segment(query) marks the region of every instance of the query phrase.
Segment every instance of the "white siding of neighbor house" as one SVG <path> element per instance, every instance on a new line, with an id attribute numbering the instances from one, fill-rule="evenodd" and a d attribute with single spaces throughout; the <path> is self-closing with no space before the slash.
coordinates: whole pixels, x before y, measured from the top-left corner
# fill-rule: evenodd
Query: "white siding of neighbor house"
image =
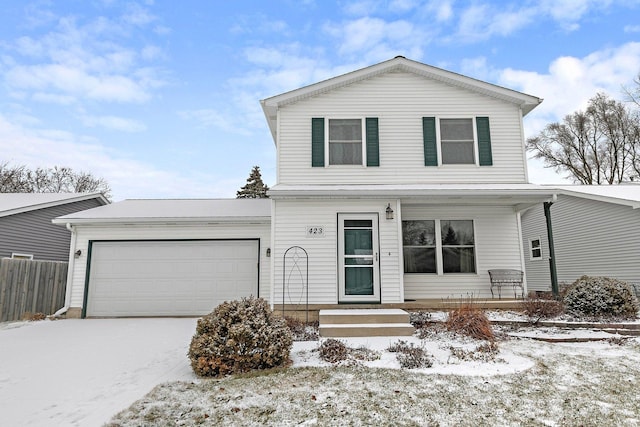
<path id="1" fill-rule="evenodd" d="M 352 199 L 328 200 L 278 200 L 274 202 L 273 218 L 275 242 L 272 250 L 274 265 L 274 302 L 279 305 L 282 301 L 283 277 L 283 256 L 286 250 L 293 246 L 299 246 L 307 250 L 309 261 L 309 304 L 336 304 L 338 300 L 337 257 L 338 213 L 377 213 L 379 230 L 381 297 L 381 303 L 401 302 L 403 299 L 398 266 L 400 262 L 398 242 L 398 227 L 397 218 L 393 220 L 386 220 L 385 211 L 388 202 L 395 208 L 395 200 L 356 200 Z M 285 304 L 305 302 L 304 293 L 298 280 L 286 287 Z M 324 237 L 313 238 L 306 235 L 306 226 L 324 226 Z"/>
<path id="2" fill-rule="evenodd" d="M 522 132 L 522 118 L 520 109 L 512 104 L 466 90 L 404 72 L 392 72 L 292 104 L 279 109 L 278 184 L 371 184 L 497 182 L 526 183 L 526 170 Z M 422 120 L 425 116 L 446 117 L 465 117 L 488 116 L 490 120 L 493 166 L 449 165 L 434 167 L 424 167 Z M 379 143 L 380 167 L 357 167 L 349 166 L 311 167 L 311 121 L 312 117 L 337 118 L 354 118 L 377 117 L 379 121 Z"/>
<path id="3" fill-rule="evenodd" d="M 87 266 L 89 240 L 154 240 L 187 239 L 260 239 L 260 257 L 259 296 L 268 300 L 270 293 L 270 260 L 266 255 L 266 251 L 270 244 L 270 224 L 264 224 L 236 224 L 192 225 L 187 224 L 173 225 L 117 225 L 111 224 L 107 226 L 76 226 L 76 244 L 75 249 L 83 251 L 81 257 L 75 259 L 72 278 L 71 302 L 70 307 L 82 308 Z"/>
<path id="4" fill-rule="evenodd" d="M 512 206 L 459 206 L 425 205 L 421 206 L 403 205 L 402 214 L 404 220 L 436 219 L 445 220 L 449 219 L 474 220 L 475 236 L 476 274 L 404 274 L 404 282 L 405 298 L 409 299 L 478 297 L 483 298 L 491 297 L 488 269 L 512 269 L 523 270 L 519 239 L 518 218 Z M 510 287 L 502 290 L 502 297 L 513 297 Z"/>
<path id="5" fill-rule="evenodd" d="M 549 249 L 543 205 L 541 204 L 526 211 L 522 214 L 522 230 L 525 266 L 528 287 L 530 291 L 551 291 L 551 284 L 549 264 Z M 538 259 L 531 259 L 530 254 L 530 240 L 540 238 L 541 242 L 542 257 Z"/>
<path id="6" fill-rule="evenodd" d="M 558 278 L 559 283 L 571 283 L 581 275 L 606 276 L 640 284 L 640 209 L 633 209 L 627 206 L 564 195 L 559 195 L 556 203 L 551 206 L 551 213 Z M 551 288 L 548 270 L 548 247 L 542 206 L 526 211 L 523 217 L 523 236 L 535 233 L 544 234 L 545 265 L 546 271 L 540 268 L 530 268 L 531 263 L 527 265 L 527 275 L 530 281 L 535 281 L 537 290 L 547 290 Z"/>

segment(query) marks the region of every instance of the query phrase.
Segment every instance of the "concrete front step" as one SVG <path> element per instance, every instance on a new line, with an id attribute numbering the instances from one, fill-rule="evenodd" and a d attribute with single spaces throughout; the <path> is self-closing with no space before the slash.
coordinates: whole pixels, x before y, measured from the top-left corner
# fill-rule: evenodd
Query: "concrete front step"
<path id="1" fill-rule="evenodd" d="M 360 324 L 395 323 L 409 323 L 409 313 L 400 309 L 335 309 L 333 310 L 320 310 L 319 315 L 319 321 L 320 325 L 331 324 Z"/>
<path id="2" fill-rule="evenodd" d="M 321 310 L 319 313 L 319 332 L 321 337 L 361 337 L 384 336 L 409 336 L 413 334 L 415 330 L 409 321 L 409 315 L 406 311 L 399 309 L 338 309 L 334 310 Z"/>
<path id="3" fill-rule="evenodd" d="M 411 336 L 415 331 L 414 327 L 410 324 L 406 323 L 377 323 L 355 324 L 331 324 L 319 327 L 319 336 L 336 338 L 341 337 L 367 337 L 390 336 Z"/>

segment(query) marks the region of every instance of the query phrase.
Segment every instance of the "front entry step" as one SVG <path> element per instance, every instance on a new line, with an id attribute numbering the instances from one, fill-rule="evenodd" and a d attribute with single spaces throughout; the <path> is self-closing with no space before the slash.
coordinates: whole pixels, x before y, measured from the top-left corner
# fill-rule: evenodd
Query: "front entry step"
<path id="1" fill-rule="evenodd" d="M 337 310 L 320 310 L 319 315 L 319 332 L 322 337 L 361 337 L 384 336 L 411 336 L 415 330 L 409 321 L 409 315 L 406 311 L 398 309 L 339 309 Z"/>

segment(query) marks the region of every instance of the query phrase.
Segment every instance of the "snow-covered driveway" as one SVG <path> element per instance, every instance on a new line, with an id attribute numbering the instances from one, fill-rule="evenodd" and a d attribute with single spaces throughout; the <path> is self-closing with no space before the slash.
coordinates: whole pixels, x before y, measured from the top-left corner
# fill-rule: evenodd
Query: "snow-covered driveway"
<path id="1" fill-rule="evenodd" d="M 107 319 L 65 320 L 7 324 L 0 324 L 0 419 L 3 426 L 99 426 L 110 420 L 112 416 L 146 394 L 157 384 L 168 381 L 194 379 L 186 353 L 198 319 L 192 318 L 164 318 L 160 319 Z"/>

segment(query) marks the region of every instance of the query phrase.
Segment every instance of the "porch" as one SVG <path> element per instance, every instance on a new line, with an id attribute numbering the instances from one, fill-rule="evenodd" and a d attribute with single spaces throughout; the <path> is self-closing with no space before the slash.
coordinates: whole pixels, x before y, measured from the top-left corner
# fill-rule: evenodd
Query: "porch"
<path id="1" fill-rule="evenodd" d="M 401 309 L 408 312 L 417 311 L 447 311 L 456 307 L 462 303 L 469 302 L 468 298 L 452 298 L 448 299 L 425 299 L 407 300 L 402 303 L 368 304 L 310 304 L 307 306 L 303 304 L 284 304 L 284 316 L 295 318 L 300 320 L 313 322 L 319 320 L 319 310 L 325 310 L 372 309 Z M 501 310 L 519 310 L 523 299 L 505 298 L 487 298 L 477 299 L 473 298 L 472 302 L 482 309 Z M 276 315 L 282 315 L 283 311 L 283 304 L 274 304 L 273 308 Z"/>

